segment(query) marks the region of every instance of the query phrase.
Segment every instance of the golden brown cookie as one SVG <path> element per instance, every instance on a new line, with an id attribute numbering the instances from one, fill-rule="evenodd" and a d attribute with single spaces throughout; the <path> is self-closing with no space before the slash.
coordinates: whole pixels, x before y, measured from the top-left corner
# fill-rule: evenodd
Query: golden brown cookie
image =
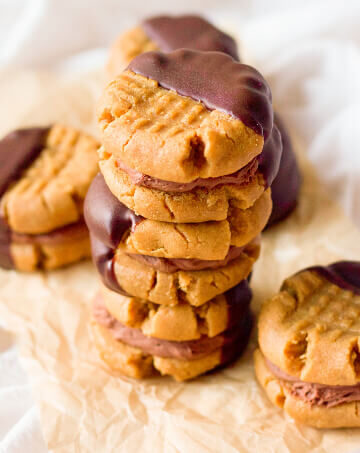
<path id="1" fill-rule="evenodd" d="M 140 329 L 144 335 L 172 341 L 185 341 L 198 339 L 202 336 L 214 337 L 239 322 L 249 307 L 251 295 L 247 279 L 235 287 L 198 307 L 194 307 L 188 304 L 178 304 L 173 306 L 165 305 L 160 305 L 134 297 L 122 295 L 113 291 L 102 285 L 101 290 L 101 295 L 104 305 L 110 314 L 121 323 L 128 327 Z"/>
<path id="2" fill-rule="evenodd" d="M 265 138 L 271 133 L 272 125 L 271 95 L 266 83 L 259 73 L 251 68 L 236 62 L 229 56 L 215 52 L 206 53 L 181 50 L 165 54 L 153 52 L 140 55 L 131 62 L 131 66 L 107 86 L 98 108 L 98 116 L 105 152 L 114 156 L 129 167 L 152 177 L 171 182 L 186 183 L 202 178 L 218 177 L 234 173 L 244 167 L 262 151 Z M 153 67 L 156 80 L 149 74 L 142 74 Z M 201 80 L 201 84 L 190 84 L 194 79 Z M 172 83 L 176 78 L 177 86 L 178 93 Z M 189 95 L 180 95 L 184 90 Z"/>
<path id="3" fill-rule="evenodd" d="M 245 184 L 238 185 L 234 184 L 222 184 L 209 190 L 200 186 L 185 192 L 168 192 L 146 187 L 133 183 L 129 175 L 116 165 L 116 159 L 101 150 L 99 166 L 109 188 L 118 199 L 137 214 L 152 220 L 181 223 L 214 221 L 225 220 L 228 216 L 231 205 L 240 209 L 247 209 L 252 206 L 259 197 L 264 193 L 266 186 L 262 175 L 258 174 Z"/>
<path id="4" fill-rule="evenodd" d="M 83 219 L 83 203 L 88 188 L 97 171 L 97 154 L 98 142 L 93 138 L 70 127 L 55 125 L 51 127 L 23 129 L 12 132 L 0 141 L 0 194 L 1 198 L 0 205 L 1 210 L 0 225 L 0 261 L 2 267 L 24 270 L 34 270 L 40 268 L 53 269 L 90 255 L 88 234 Z"/>
<path id="5" fill-rule="evenodd" d="M 256 353 L 256 371 L 259 380 L 271 399 L 297 420 L 318 427 L 335 427 L 360 426 L 360 418 L 357 411 L 360 401 L 360 356 L 359 349 L 360 327 L 360 263 L 343 261 L 327 266 L 316 266 L 302 271 L 287 279 L 282 286 L 280 293 L 264 304 L 259 317 L 259 341 L 260 351 Z"/>
<path id="6" fill-rule="evenodd" d="M 107 65 L 107 73 L 109 78 L 113 78 L 120 73 L 133 58 L 142 53 L 159 49 L 165 51 L 174 50 L 180 48 L 188 48 L 209 51 L 217 51 L 227 53 L 238 59 L 236 44 L 232 38 L 219 30 L 200 16 L 185 15 L 183 16 L 162 16 L 152 17 L 144 21 L 138 26 L 127 31 L 118 37 L 111 48 L 109 58 Z"/>
<path id="7" fill-rule="evenodd" d="M 231 261 L 225 266 L 215 269 L 192 271 L 178 271 L 171 273 L 161 272 L 128 256 L 119 250 L 115 255 L 113 268 L 116 282 L 120 289 L 133 296 L 159 304 L 170 305 L 181 303 L 188 303 L 194 306 L 199 306 L 221 294 L 248 277 L 259 254 L 260 245 L 255 243 L 247 246 L 243 249 L 239 257 Z"/>

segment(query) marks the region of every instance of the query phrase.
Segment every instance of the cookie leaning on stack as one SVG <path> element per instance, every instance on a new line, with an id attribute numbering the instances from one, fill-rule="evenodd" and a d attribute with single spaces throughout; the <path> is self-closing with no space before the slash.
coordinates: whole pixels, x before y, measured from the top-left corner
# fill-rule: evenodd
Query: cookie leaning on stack
<path id="1" fill-rule="evenodd" d="M 259 252 L 258 235 L 267 223 L 271 210 L 270 184 L 276 175 L 281 155 L 281 139 L 277 128 L 272 125 L 272 111 L 270 90 L 261 75 L 251 67 L 239 64 L 227 55 L 215 52 L 200 52 L 183 50 L 165 54 L 154 52 L 138 56 L 122 74 L 109 84 L 100 102 L 98 116 L 102 134 L 102 148 L 99 153 L 101 174 L 95 178 L 85 203 L 85 216 L 91 235 L 93 255 L 104 286 L 95 303 L 93 325 L 94 339 L 102 357 L 112 368 L 134 377 L 143 377 L 158 372 L 171 375 L 178 380 L 190 379 L 215 367 L 227 363 L 241 353 L 247 342 L 251 326 L 249 306 L 251 296 L 247 280 Z M 137 196 L 138 189 L 143 190 L 144 198 Z"/>
<path id="2" fill-rule="evenodd" d="M 279 293 L 262 306 L 259 321 L 259 348 L 255 353 L 255 369 L 258 380 L 272 402 L 283 409 L 297 421 L 320 428 L 360 427 L 360 385 L 360 263 L 343 261 L 325 267 L 317 266 L 306 269 L 285 280 Z"/>
<path id="3" fill-rule="evenodd" d="M 88 188 L 98 170 L 97 159 L 98 142 L 91 137 L 72 128 L 54 124 L 52 127 L 20 129 L 11 133 L 0 141 L 0 194 L 1 198 L 0 235 L 0 267 L 25 271 L 33 271 L 39 269 L 54 269 L 90 256 L 90 245 L 88 231 L 83 219 L 83 202 Z"/>

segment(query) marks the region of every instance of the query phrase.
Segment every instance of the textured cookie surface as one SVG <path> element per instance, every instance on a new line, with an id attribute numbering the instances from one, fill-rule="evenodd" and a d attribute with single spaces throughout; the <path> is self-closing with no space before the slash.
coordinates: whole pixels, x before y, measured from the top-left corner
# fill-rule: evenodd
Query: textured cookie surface
<path id="1" fill-rule="evenodd" d="M 177 341 L 185 341 L 198 339 L 203 335 L 211 338 L 238 323 L 247 311 L 249 307 L 251 296 L 247 281 L 243 281 L 233 289 L 198 307 L 194 307 L 187 304 L 180 304 L 172 306 L 160 305 L 129 296 L 124 296 L 108 289 L 103 285 L 101 289 L 101 297 L 106 308 L 113 317 L 126 326 L 139 329 L 146 335 L 166 340 Z"/>
<path id="2" fill-rule="evenodd" d="M 264 389 L 267 395 L 272 402 L 279 407 L 284 409 L 289 415 L 297 421 L 317 428 L 331 428 L 354 427 L 360 427 L 360 402 L 351 402 L 338 405 L 333 407 L 313 406 L 292 395 L 286 385 L 281 380 L 276 378 L 267 367 L 265 359 L 260 350 L 256 350 L 254 355 L 255 369 L 256 376 L 260 384 Z"/>
<path id="3" fill-rule="evenodd" d="M 159 304 L 169 305 L 181 303 L 188 303 L 195 306 L 199 306 L 229 289 L 248 277 L 259 254 L 259 244 L 255 244 L 245 247 L 240 256 L 221 268 L 197 271 L 178 271 L 170 274 L 158 271 L 131 258 L 127 255 L 119 251 L 115 254 L 113 270 L 118 286 L 130 295 Z"/>
<path id="4" fill-rule="evenodd" d="M 310 269 L 299 273 L 285 281 L 279 294 L 275 296 L 263 306 L 259 319 L 259 342 L 261 350 L 266 358 L 286 373 L 303 381 L 327 385 L 354 385 L 360 382 L 360 358 L 359 347 L 360 325 L 360 295 L 350 289 L 348 290 L 339 286 L 318 271 Z"/>
<path id="5" fill-rule="evenodd" d="M 216 177 L 232 173 L 243 167 L 262 151 L 264 138 L 242 122 L 219 110 L 208 110 L 203 104 L 188 97 L 182 96 L 173 91 L 162 88 L 156 81 L 126 70 L 107 86 L 98 108 L 98 119 L 103 135 L 103 143 L 107 153 L 118 158 L 131 168 L 160 179 L 177 182 L 189 182 L 199 177 L 203 178 Z"/>
<path id="6" fill-rule="evenodd" d="M 95 139 L 72 128 L 58 125 L 50 128 L 44 143 L 44 147 L 34 161 L 6 191 L 1 200 L 1 211 L 3 216 L 11 229 L 16 232 L 36 235 L 49 232 L 65 225 L 78 222 L 82 216 L 83 202 L 88 188 L 97 171 L 97 153 L 98 143 Z"/>
<path id="7" fill-rule="evenodd" d="M 226 184 L 215 187 L 210 190 L 199 187 L 187 192 L 175 193 L 153 189 L 134 184 L 128 174 L 119 168 L 114 157 L 109 157 L 106 152 L 101 152 L 99 165 L 102 173 L 110 190 L 118 199 L 137 214 L 152 220 L 181 223 L 198 222 L 225 220 L 229 216 L 230 205 L 243 209 L 250 208 L 262 194 L 266 188 L 264 180 L 260 173 L 248 183 L 243 185 Z"/>

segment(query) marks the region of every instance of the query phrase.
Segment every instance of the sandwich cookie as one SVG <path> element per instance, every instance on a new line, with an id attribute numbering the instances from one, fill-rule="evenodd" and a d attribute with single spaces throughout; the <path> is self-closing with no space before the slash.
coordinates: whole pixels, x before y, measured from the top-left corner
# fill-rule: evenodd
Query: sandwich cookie
<path id="1" fill-rule="evenodd" d="M 327 266 L 317 266 L 304 270 L 285 280 L 280 292 L 264 305 L 259 316 L 259 348 L 255 353 L 255 367 L 257 378 L 271 400 L 297 421 L 320 428 L 359 427 L 360 423 L 359 409 L 360 405 L 360 356 L 359 349 L 360 327 L 360 262 L 343 261 Z"/>
<path id="2" fill-rule="evenodd" d="M 59 125 L 42 128 L 19 129 L 11 133 L 0 141 L 0 207 L 1 211 L 0 226 L 0 266 L 9 269 L 16 269 L 24 271 L 33 271 L 39 269 L 53 269 L 90 256 L 90 246 L 87 228 L 83 219 L 83 202 L 88 188 L 97 171 L 97 153 L 98 143 L 95 139 L 72 128 Z"/>
<path id="3" fill-rule="evenodd" d="M 252 318 L 248 306 L 250 294 L 245 282 L 243 287 L 239 288 L 238 295 L 245 297 L 243 301 L 242 315 L 237 323 L 231 327 L 214 336 L 201 335 L 198 339 L 185 341 L 171 341 L 147 335 L 141 329 L 129 327 L 119 321 L 107 310 L 101 297 L 96 300 L 93 314 L 92 329 L 95 345 L 99 351 L 101 357 L 112 370 L 120 372 L 130 377 L 141 378 L 152 376 L 157 374 L 168 375 L 179 381 L 191 379 L 210 370 L 227 364 L 240 356 L 247 344 L 251 332 Z"/>

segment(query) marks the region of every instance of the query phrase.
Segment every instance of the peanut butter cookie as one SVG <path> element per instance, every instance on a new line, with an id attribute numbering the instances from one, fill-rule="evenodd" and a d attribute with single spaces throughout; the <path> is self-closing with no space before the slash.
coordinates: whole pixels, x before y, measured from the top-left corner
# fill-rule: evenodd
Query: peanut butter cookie
<path id="1" fill-rule="evenodd" d="M 0 221 L 1 267 L 31 271 L 40 268 L 51 269 L 67 264 L 90 255 L 88 234 L 83 218 L 83 202 L 88 188 L 97 171 L 97 153 L 98 143 L 95 139 L 72 128 L 59 125 L 55 125 L 51 127 L 24 129 L 13 132 L 0 141 L 0 161 L 1 165 L 0 202 L 1 216 Z"/>
<path id="2" fill-rule="evenodd" d="M 188 50 L 179 50 L 171 53 L 150 52 L 138 56 L 130 63 L 129 68 L 108 85 L 98 107 L 98 116 L 105 152 L 113 156 L 130 168 L 155 178 L 176 183 L 188 183 L 198 179 L 215 178 L 237 172 L 262 152 L 264 142 L 271 133 L 273 116 L 270 90 L 265 80 L 254 68 L 236 62 L 230 56 L 216 52 L 200 52 Z"/>
<path id="3" fill-rule="evenodd" d="M 325 267 L 316 266 L 303 271 L 285 280 L 280 293 L 267 302 L 262 308 L 259 319 L 259 349 L 255 355 L 256 374 L 260 383 L 265 389 L 271 400 L 281 407 L 297 420 L 313 426 L 325 428 L 360 426 L 360 417 L 358 413 L 360 402 L 360 356 L 359 349 L 360 327 L 360 263 L 343 261 Z"/>

